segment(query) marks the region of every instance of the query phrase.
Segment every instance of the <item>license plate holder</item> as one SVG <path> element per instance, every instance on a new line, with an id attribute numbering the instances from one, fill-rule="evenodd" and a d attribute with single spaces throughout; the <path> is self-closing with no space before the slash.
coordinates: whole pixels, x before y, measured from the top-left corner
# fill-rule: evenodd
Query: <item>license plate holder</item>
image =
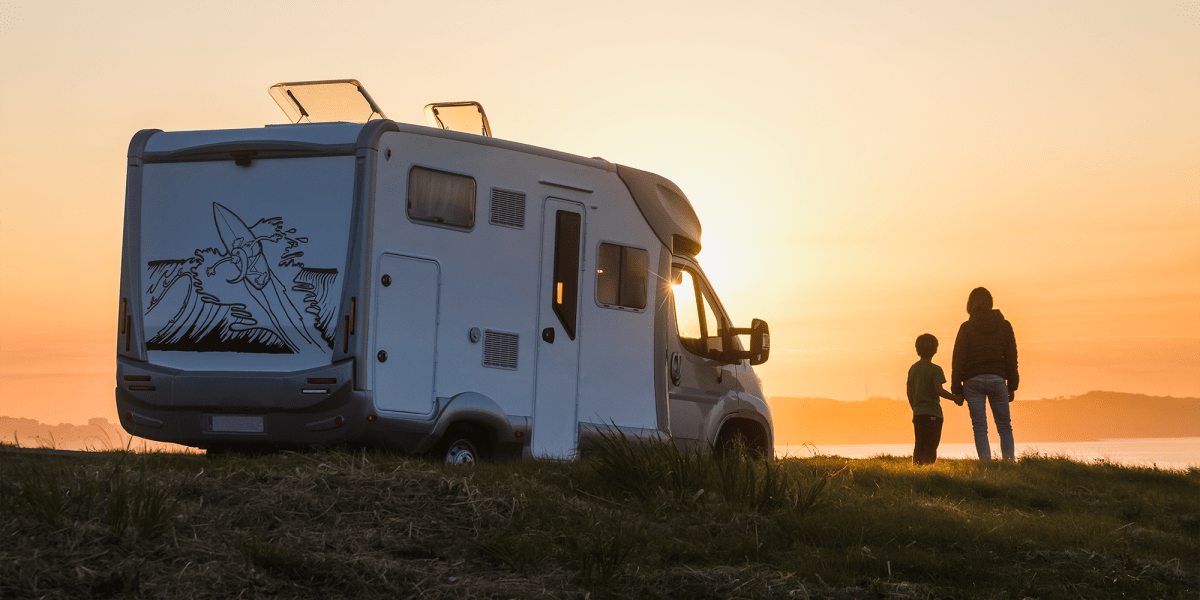
<path id="1" fill-rule="evenodd" d="M 261 434 L 265 432 L 264 425 L 264 418 L 260 415 L 205 415 L 205 432 L 210 433 Z"/>

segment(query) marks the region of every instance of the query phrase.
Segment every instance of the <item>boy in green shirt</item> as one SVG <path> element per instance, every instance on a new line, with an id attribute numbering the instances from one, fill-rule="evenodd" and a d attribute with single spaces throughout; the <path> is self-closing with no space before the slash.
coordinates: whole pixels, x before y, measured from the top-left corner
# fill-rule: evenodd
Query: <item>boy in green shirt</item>
<path id="1" fill-rule="evenodd" d="M 931 464 L 935 462 L 943 424 L 943 417 L 939 397 L 950 399 L 960 406 L 964 403 L 963 397 L 946 391 L 943 386 L 946 381 L 943 369 L 930 361 L 939 346 L 936 337 L 930 334 L 923 334 L 917 338 L 915 346 L 920 359 L 909 370 L 907 384 L 907 395 L 914 414 L 913 419 L 915 438 L 913 464 Z"/>

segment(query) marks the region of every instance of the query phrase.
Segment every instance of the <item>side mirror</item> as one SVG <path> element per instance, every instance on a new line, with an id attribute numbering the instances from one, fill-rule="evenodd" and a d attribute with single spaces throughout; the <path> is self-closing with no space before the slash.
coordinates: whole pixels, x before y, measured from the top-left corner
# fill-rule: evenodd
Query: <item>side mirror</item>
<path id="1" fill-rule="evenodd" d="M 750 364 L 756 366 L 767 362 L 770 352 L 770 337 L 768 324 L 764 321 L 760 319 L 752 319 L 751 330 L 751 349 Z"/>
<path id="2" fill-rule="evenodd" d="M 768 323 L 760 319 L 753 319 L 750 328 L 733 328 L 721 331 L 722 344 L 724 348 L 723 357 L 727 363 L 739 362 L 744 359 L 749 359 L 751 365 L 758 366 L 768 361 L 770 350 L 770 339 Z M 733 337 L 740 335 L 750 335 L 750 350 L 746 351 L 733 350 L 734 346 Z"/>

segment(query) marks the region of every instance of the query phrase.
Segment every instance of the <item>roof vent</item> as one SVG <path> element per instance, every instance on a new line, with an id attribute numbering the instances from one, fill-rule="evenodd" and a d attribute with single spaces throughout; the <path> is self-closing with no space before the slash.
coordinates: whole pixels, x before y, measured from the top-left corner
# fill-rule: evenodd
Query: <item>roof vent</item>
<path id="1" fill-rule="evenodd" d="M 483 108 L 477 101 L 462 102 L 434 103 L 426 106 L 424 110 L 428 125 L 432 127 L 492 137 L 489 123 Z"/>
<path id="2" fill-rule="evenodd" d="M 267 90 L 292 123 L 345 122 L 364 123 L 374 118 L 387 119 L 363 87 L 356 79 L 278 83 Z"/>

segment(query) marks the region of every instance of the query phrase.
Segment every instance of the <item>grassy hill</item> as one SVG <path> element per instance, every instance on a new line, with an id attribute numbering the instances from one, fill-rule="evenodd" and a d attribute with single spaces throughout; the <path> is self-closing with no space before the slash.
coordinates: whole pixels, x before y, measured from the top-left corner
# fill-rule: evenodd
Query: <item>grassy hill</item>
<path id="1" fill-rule="evenodd" d="M 0 595 L 6 598 L 592 598 L 1059 598 L 1195 598 L 1200 585 L 1200 516 L 1196 501 L 1200 473 L 1077 463 L 1062 458 L 1028 457 L 1015 464 L 944 460 L 931 467 L 914 467 L 907 458 L 753 460 L 737 454 L 722 459 L 678 455 L 671 447 L 617 445 L 574 462 L 531 461 L 464 468 L 388 454 L 350 450 L 256 457 L 116 453 L 95 457 L 33 456 L 0 447 Z"/>
<path id="2" fill-rule="evenodd" d="M 1015 437 L 1019 443 L 1082 441 L 1111 438 L 1200 437 L 1200 398 L 1155 397 L 1137 394 L 1094 391 L 1086 394 L 1064 398 L 1033 400 L 1022 399 L 1018 391 L 1016 401 L 1010 404 Z M 875 398 L 866 401 L 848 402 L 817 398 L 792 398 L 776 397 L 769 400 L 773 417 L 777 444 L 875 444 L 912 442 L 912 412 L 906 400 Z M 973 439 L 968 409 L 942 399 L 942 409 L 946 419 L 943 429 L 942 443 L 971 443 Z M 994 424 L 989 423 L 989 429 L 994 434 Z"/>

